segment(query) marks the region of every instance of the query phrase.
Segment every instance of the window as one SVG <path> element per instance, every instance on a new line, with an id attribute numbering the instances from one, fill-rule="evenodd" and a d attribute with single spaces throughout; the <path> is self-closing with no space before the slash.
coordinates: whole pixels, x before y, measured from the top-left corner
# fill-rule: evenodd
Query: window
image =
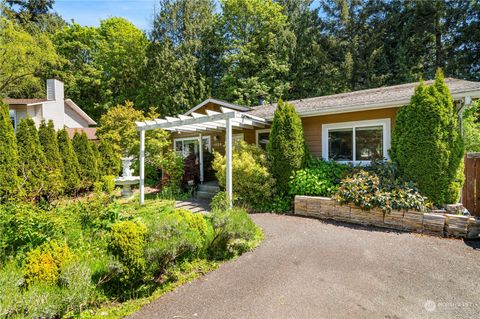
<path id="1" fill-rule="evenodd" d="M 174 140 L 174 147 L 176 152 L 186 157 L 191 153 L 198 155 L 199 153 L 199 137 L 191 137 L 187 138 L 180 138 Z M 210 136 L 203 136 L 202 141 L 203 147 L 211 153 L 211 141 Z"/>
<path id="2" fill-rule="evenodd" d="M 367 163 L 376 158 L 388 158 L 388 150 L 390 147 L 390 119 L 382 119 L 380 120 L 375 120 L 329 124 L 322 125 L 322 153 L 324 159 L 344 162 Z"/>
<path id="3" fill-rule="evenodd" d="M 239 141 L 244 141 L 244 135 L 243 133 L 239 133 L 237 134 L 233 134 L 232 137 L 232 144 L 234 145 Z"/>
<path id="4" fill-rule="evenodd" d="M 257 130 L 256 133 L 256 142 L 257 146 L 258 146 L 265 150 L 269 140 L 270 130 L 271 129 L 265 129 L 261 130 Z"/>
<path id="5" fill-rule="evenodd" d="M 9 113 L 12 124 L 15 130 L 16 130 L 17 125 L 16 120 L 16 111 L 14 110 L 9 110 Z"/>

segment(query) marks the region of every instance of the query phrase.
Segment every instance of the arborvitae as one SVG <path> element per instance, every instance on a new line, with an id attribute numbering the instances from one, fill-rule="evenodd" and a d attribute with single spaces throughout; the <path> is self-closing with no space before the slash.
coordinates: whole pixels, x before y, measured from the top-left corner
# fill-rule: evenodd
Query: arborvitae
<path id="1" fill-rule="evenodd" d="M 21 119 L 17 129 L 17 140 L 19 152 L 19 160 L 20 164 L 19 171 L 19 175 L 22 187 L 28 200 L 37 200 L 48 192 L 49 185 L 48 180 L 48 175 L 46 169 L 46 159 L 41 146 L 37 130 L 34 121 L 30 118 L 25 119 Z"/>
<path id="2" fill-rule="evenodd" d="M 72 194 L 76 192 L 80 187 L 79 169 L 79 165 L 78 160 L 71 141 L 66 130 L 62 129 L 63 130 L 58 131 L 57 135 L 59 150 L 63 165 L 63 169 L 62 173 L 65 187 L 65 192 Z"/>
<path id="3" fill-rule="evenodd" d="M 62 192 L 63 186 L 63 162 L 60 154 L 59 147 L 53 121 L 49 120 L 48 125 L 43 120 L 39 127 L 38 133 L 43 152 L 46 159 L 46 169 L 48 174 L 49 184 L 48 193 L 49 197 L 56 197 Z"/>
<path id="4" fill-rule="evenodd" d="M 285 103 L 281 99 L 275 112 L 270 134 L 269 141 L 267 145 L 267 149 L 272 168 L 272 173 L 277 182 L 277 187 L 280 192 L 286 193 L 288 190 L 288 183 L 293 172 L 301 168 L 304 162 L 305 154 L 305 145 L 302 122 L 293 105 Z"/>
<path id="5" fill-rule="evenodd" d="M 80 178 L 82 182 L 82 188 L 86 190 L 91 188 L 96 180 L 98 180 L 98 176 L 97 161 L 94 153 L 86 135 L 84 132 L 80 133 L 76 132 L 73 138 L 73 146 L 77 155 L 78 160 L 79 164 L 79 172 Z"/>
<path id="6" fill-rule="evenodd" d="M 19 162 L 18 151 L 14 129 L 9 114 L 9 109 L 8 105 L 4 104 L 0 98 L 0 203 L 6 200 L 15 198 L 19 192 L 19 179 L 17 174 Z"/>
<path id="7" fill-rule="evenodd" d="M 392 146 L 390 152 L 392 160 L 397 164 L 400 174 L 405 178 L 416 182 L 420 191 L 435 204 L 439 205 L 458 201 L 463 180 L 462 170 L 463 166 L 463 142 L 460 132 L 458 115 L 448 88 L 445 83 L 442 72 L 438 70 L 435 79 L 435 83 L 428 87 L 421 83 L 417 88 L 408 105 L 401 107 L 397 115 L 396 123 L 392 138 Z"/>
<path id="8" fill-rule="evenodd" d="M 111 144 L 105 140 L 101 140 L 98 147 L 101 157 L 101 166 L 100 170 L 102 175 L 108 175 L 117 176 L 120 172 L 121 167 L 121 163 L 120 159 Z"/>

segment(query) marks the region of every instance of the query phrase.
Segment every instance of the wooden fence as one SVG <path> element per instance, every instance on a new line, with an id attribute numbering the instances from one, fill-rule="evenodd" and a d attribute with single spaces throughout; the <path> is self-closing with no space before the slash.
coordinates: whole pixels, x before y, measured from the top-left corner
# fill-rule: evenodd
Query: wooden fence
<path id="1" fill-rule="evenodd" d="M 475 216 L 480 216 L 480 153 L 469 153 L 465 155 L 465 181 L 462 194 L 462 202 L 463 206 L 467 208 L 470 213 Z"/>

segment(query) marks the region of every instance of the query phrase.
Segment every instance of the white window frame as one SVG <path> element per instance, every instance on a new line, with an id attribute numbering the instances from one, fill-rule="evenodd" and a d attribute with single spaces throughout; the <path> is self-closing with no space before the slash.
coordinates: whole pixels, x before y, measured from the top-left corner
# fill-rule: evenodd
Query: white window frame
<path id="1" fill-rule="evenodd" d="M 371 161 L 359 161 L 355 160 L 356 154 L 356 139 L 355 128 L 374 126 L 383 126 L 383 158 L 389 159 L 388 151 L 391 145 L 391 118 L 383 118 L 385 119 L 380 119 L 360 121 L 344 122 L 340 123 L 322 124 L 322 156 L 324 160 L 329 160 L 329 155 L 328 138 L 330 130 L 339 129 L 352 129 L 353 139 L 352 141 L 353 147 L 352 153 L 353 159 L 352 161 L 336 161 L 342 163 L 350 163 L 363 165 L 367 165 L 371 163 Z"/>
<path id="2" fill-rule="evenodd" d="M 232 140 L 233 144 L 235 144 L 237 140 L 245 141 L 244 140 L 244 133 L 238 133 L 236 134 L 232 134 Z"/>
<path id="3" fill-rule="evenodd" d="M 13 115 L 13 123 L 14 129 L 16 132 L 17 124 L 17 117 L 16 110 L 9 110 L 9 114 L 10 118 L 11 119 Z"/>
<path id="4" fill-rule="evenodd" d="M 194 141 L 196 140 L 200 145 L 200 137 L 198 136 L 196 137 L 189 137 L 179 138 L 175 138 L 173 144 L 174 151 L 176 152 L 176 145 L 177 141 L 181 142 L 188 141 Z M 202 136 L 202 139 L 206 139 L 208 140 L 208 144 L 207 149 L 208 147 L 209 152 L 212 152 L 212 149 L 211 136 Z M 183 152 L 182 153 L 183 155 Z"/>
<path id="5" fill-rule="evenodd" d="M 270 133 L 271 129 L 269 128 L 267 129 L 262 129 L 256 130 L 255 135 L 256 133 L 256 146 L 260 147 L 259 146 L 259 134 L 262 133 L 268 133 L 266 132 Z"/>

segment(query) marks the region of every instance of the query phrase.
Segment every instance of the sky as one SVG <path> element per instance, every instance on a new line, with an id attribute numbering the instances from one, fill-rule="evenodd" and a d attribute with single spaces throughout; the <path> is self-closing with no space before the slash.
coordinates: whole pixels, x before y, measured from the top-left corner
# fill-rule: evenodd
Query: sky
<path id="1" fill-rule="evenodd" d="M 125 18 L 141 29 L 146 30 L 150 29 L 153 19 L 154 7 L 158 0 L 56 0 L 53 9 L 62 16 L 64 20 L 69 21 L 73 20 L 81 25 L 94 26 L 98 26 L 101 19 L 117 16 Z"/>

